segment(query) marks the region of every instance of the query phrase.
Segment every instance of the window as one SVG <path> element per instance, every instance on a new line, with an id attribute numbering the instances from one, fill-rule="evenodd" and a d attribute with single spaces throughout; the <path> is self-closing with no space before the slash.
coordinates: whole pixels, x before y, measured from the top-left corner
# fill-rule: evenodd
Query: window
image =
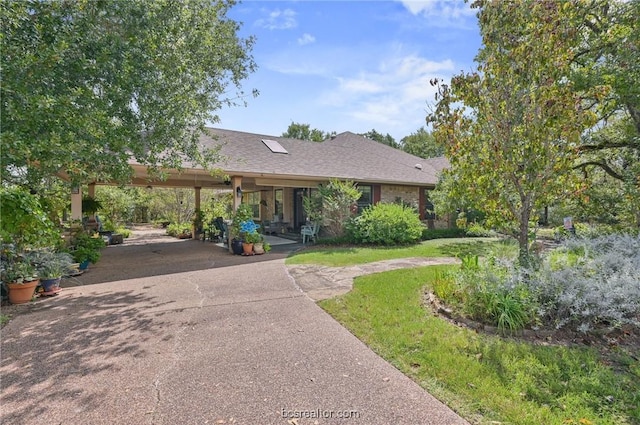
<path id="1" fill-rule="evenodd" d="M 284 219 L 283 218 L 283 189 L 276 189 L 274 193 L 274 215 L 280 220 Z"/>
<path id="2" fill-rule="evenodd" d="M 256 220 L 260 220 L 260 191 L 256 192 L 251 192 L 243 194 L 243 202 L 247 204 L 252 207 L 253 213 L 253 218 Z"/>
<path id="3" fill-rule="evenodd" d="M 358 189 L 361 193 L 361 197 L 357 200 L 358 208 L 358 214 L 360 214 L 366 207 L 370 206 L 373 202 L 373 187 L 369 185 L 361 186 L 359 184 Z"/>

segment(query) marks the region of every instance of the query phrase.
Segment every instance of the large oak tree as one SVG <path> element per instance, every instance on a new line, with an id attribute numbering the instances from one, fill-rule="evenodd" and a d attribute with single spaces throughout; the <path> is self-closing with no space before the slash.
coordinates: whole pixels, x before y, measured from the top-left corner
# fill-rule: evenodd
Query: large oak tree
<path id="1" fill-rule="evenodd" d="M 28 180 L 36 181 L 45 176 L 65 171 L 75 183 L 97 179 L 126 181 L 130 175 L 129 157 L 153 168 L 181 166 L 185 160 L 207 166 L 217 154 L 198 145 L 198 135 L 206 123 L 218 121 L 215 111 L 226 104 L 241 103 L 244 97 L 240 84 L 256 67 L 250 53 L 254 39 L 238 37 L 239 24 L 225 16 L 235 1 L 209 0 L 129 0 L 123 1 L 87 0 L 24 0 L 0 2 L 2 58 L 1 114 L 2 118 L 1 172 L 3 180 L 15 180 L 26 171 Z"/>

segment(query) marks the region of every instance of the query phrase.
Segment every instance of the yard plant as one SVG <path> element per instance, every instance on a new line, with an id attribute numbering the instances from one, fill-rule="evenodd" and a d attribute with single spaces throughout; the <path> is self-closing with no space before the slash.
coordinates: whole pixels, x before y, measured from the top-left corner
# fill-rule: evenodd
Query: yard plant
<path id="1" fill-rule="evenodd" d="M 456 326 L 425 309 L 423 294 L 439 274 L 452 271 L 453 267 L 440 266 L 386 272 L 357 278 L 353 290 L 344 296 L 320 302 L 320 306 L 380 355 L 472 423 L 553 424 L 640 424 L 640 362 L 622 354 L 620 362 L 614 366 L 594 348 L 533 344 L 515 339 L 480 333 Z"/>
<path id="2" fill-rule="evenodd" d="M 415 209 L 405 205 L 393 203 L 379 203 L 368 207 L 358 216 L 353 218 L 348 226 L 351 238 L 357 243 L 379 244 L 389 245 L 414 243 L 420 239 L 424 228 Z"/>
<path id="3" fill-rule="evenodd" d="M 471 243 L 467 240 L 430 240 L 414 246 L 399 248 L 343 247 L 317 248 L 291 256 L 287 262 L 314 262 L 335 266 L 370 262 L 389 258 L 454 255 L 464 258 L 462 266 L 440 266 L 390 271 L 357 278 L 352 291 L 346 295 L 320 302 L 320 306 L 380 355 L 472 423 L 563 424 L 640 424 L 640 362 L 635 355 L 639 347 L 577 344 L 556 338 L 531 341 L 511 332 L 503 336 L 462 327 L 436 314 L 426 301 L 425 293 L 432 292 L 444 300 L 460 291 L 458 283 L 450 277 L 462 272 L 475 277 L 482 272 L 504 290 L 493 293 L 487 289 L 494 283 L 485 282 L 487 304 L 496 306 L 495 316 L 506 330 L 522 327 L 523 311 L 527 320 L 539 313 L 530 302 L 540 295 L 529 286 L 510 286 L 518 275 L 508 264 L 517 264 L 518 246 L 494 240 Z M 618 257 L 634 257 L 631 251 L 638 252 L 634 240 L 620 235 L 618 241 L 574 242 L 583 248 L 568 246 L 553 252 L 553 270 L 557 271 L 593 260 L 610 256 L 617 247 L 627 246 L 627 250 L 620 251 Z M 603 267 L 600 276 L 611 276 L 611 270 L 629 270 L 619 265 L 637 260 L 619 260 L 616 267 Z M 540 273 L 547 268 L 545 259 L 540 265 Z M 563 251 L 572 252 L 565 263 Z M 610 259 L 597 264 L 610 264 Z"/>

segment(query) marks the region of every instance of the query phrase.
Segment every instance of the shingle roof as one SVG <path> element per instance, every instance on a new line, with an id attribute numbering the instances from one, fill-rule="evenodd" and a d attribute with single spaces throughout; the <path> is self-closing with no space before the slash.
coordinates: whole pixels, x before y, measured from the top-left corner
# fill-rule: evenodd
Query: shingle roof
<path id="1" fill-rule="evenodd" d="M 211 136 L 205 134 L 201 138 L 201 143 L 206 146 L 222 145 L 220 152 L 227 160 L 216 165 L 229 174 L 258 173 L 269 175 L 324 179 L 336 178 L 375 183 L 391 183 L 415 185 L 434 185 L 438 179 L 438 174 L 447 163 L 445 159 L 436 158 L 427 160 L 421 158 L 350 132 L 341 133 L 333 138 L 320 142 L 308 141 L 213 128 L 208 129 Z M 288 153 L 274 153 L 261 141 L 265 139 L 277 141 Z"/>

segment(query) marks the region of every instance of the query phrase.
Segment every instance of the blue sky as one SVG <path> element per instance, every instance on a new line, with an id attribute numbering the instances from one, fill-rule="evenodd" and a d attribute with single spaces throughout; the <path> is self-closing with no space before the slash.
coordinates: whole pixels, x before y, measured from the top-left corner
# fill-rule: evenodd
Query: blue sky
<path id="1" fill-rule="evenodd" d="M 372 129 L 393 136 L 397 141 L 424 126 L 428 107 L 434 103 L 434 90 L 429 84 L 429 80 L 436 77 L 447 79 L 461 71 L 470 71 L 481 43 L 475 12 L 464 1 L 245 1 L 234 7 L 228 17 L 242 23 L 241 36 L 255 35 L 257 40 L 252 54 L 259 68 L 242 85 L 248 94 L 254 88 L 261 92 L 257 98 L 247 97 L 248 107 L 225 108 L 218 112 L 221 121 L 214 126 L 228 129 L 277 136 L 281 135 L 292 122 L 308 124 L 323 131 L 364 133 Z"/>

